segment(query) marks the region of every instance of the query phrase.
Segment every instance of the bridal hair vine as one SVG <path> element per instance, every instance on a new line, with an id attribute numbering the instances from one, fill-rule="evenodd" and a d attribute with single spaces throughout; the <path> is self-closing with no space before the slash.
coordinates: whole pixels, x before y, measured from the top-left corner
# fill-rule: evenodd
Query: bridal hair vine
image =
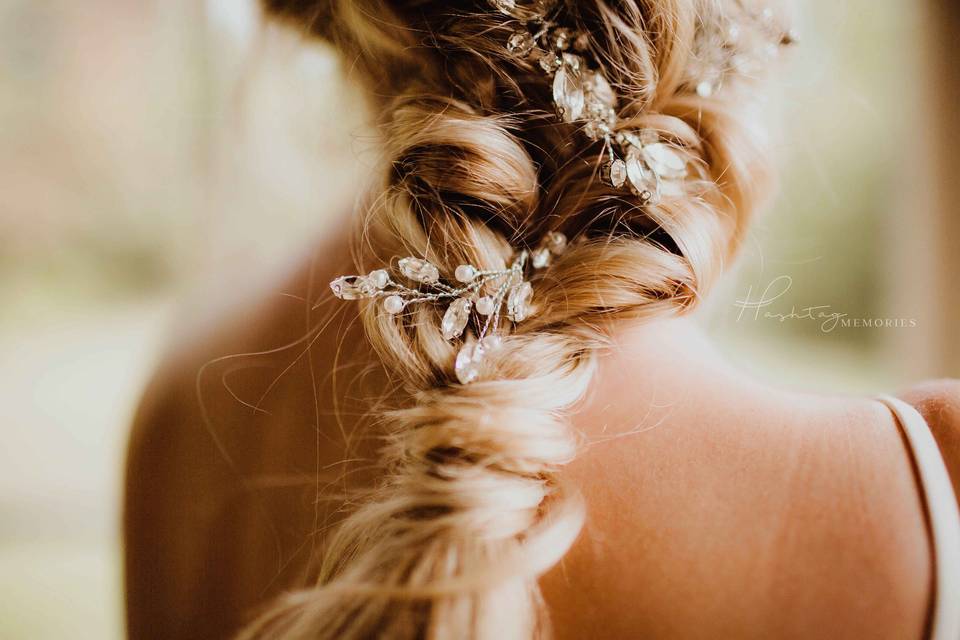
<path id="1" fill-rule="evenodd" d="M 483 270 L 469 264 L 458 265 L 453 274 L 457 284 L 443 283 L 439 268 L 423 258 L 406 257 L 399 260 L 397 266 L 400 276 L 415 286 L 409 286 L 397 281 L 386 268 L 377 269 L 364 276 L 352 275 L 338 277 L 330 283 L 334 295 L 343 300 L 382 299 L 382 307 L 389 315 L 397 315 L 410 306 L 423 303 L 448 303 L 441 322 L 441 333 L 448 341 L 462 338 L 475 311 L 477 322 L 476 338 L 468 334 L 459 351 L 455 363 L 455 373 L 461 384 L 468 384 L 478 379 L 484 373 L 487 355 L 494 353 L 502 343 L 497 332 L 503 316 L 513 323 L 520 323 L 531 315 L 533 288 L 527 277 L 528 266 L 536 270 L 546 268 L 554 257 L 563 254 L 568 242 L 564 234 L 554 231 L 548 233 L 536 249 L 520 251 L 514 258 L 509 268 L 500 270 Z"/>
<path id="2" fill-rule="evenodd" d="M 557 16 L 562 0 L 487 0 L 497 10 L 518 23 L 506 42 L 507 52 L 522 60 L 535 59 L 543 71 L 553 78 L 553 100 L 558 115 L 564 122 L 581 124 L 582 131 L 593 141 L 603 141 L 605 158 L 601 166 L 601 180 L 615 188 L 627 187 L 646 204 L 655 204 L 661 197 L 682 195 L 690 164 L 688 152 L 664 139 L 654 129 L 620 130 L 617 108 L 618 99 L 609 81 L 589 58 L 590 34 L 564 27 Z M 691 84 L 693 91 L 705 99 L 713 95 L 722 87 L 724 77 L 733 70 L 745 75 L 753 73 L 763 57 L 776 55 L 780 47 L 797 41 L 793 32 L 785 32 L 776 25 L 774 14 L 769 8 L 755 9 L 747 5 L 748 0 L 704 0 L 704 9 L 696 37 L 694 57 L 697 76 Z"/>

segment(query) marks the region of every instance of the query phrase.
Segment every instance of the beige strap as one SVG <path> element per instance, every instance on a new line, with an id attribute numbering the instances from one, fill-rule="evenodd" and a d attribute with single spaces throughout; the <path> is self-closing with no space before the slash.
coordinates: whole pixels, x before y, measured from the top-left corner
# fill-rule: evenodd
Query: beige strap
<path id="1" fill-rule="evenodd" d="M 879 400 L 886 404 L 896 416 L 911 448 L 925 501 L 934 553 L 935 589 L 931 621 L 931 640 L 960 640 L 960 512 L 948 472 L 937 444 L 925 420 L 915 409 L 902 401 L 888 396 L 880 396 Z"/>

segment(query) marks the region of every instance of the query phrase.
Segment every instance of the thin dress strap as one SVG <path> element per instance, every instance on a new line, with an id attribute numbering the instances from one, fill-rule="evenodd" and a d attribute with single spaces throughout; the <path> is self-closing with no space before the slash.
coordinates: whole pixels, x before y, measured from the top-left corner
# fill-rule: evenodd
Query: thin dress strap
<path id="1" fill-rule="evenodd" d="M 915 409 L 902 401 L 888 396 L 877 398 L 891 409 L 897 418 L 911 448 L 923 494 L 934 553 L 935 589 L 930 629 L 930 640 L 960 640 L 960 512 L 948 472 L 939 449 L 927 423 Z"/>

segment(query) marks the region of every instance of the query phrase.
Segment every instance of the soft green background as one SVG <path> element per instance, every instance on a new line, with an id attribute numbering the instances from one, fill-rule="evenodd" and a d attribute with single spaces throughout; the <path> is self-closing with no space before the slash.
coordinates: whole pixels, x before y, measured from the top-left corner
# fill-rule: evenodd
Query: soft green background
<path id="1" fill-rule="evenodd" d="M 358 174 L 372 164 L 350 93 L 337 84 L 331 59 L 272 32 L 260 33 L 246 1 L 124 0 L 0 0 L 0 399 L 4 443 L 0 450 L 0 638 L 111 638 L 122 634 L 117 509 L 125 432 L 137 395 L 175 318 L 172 301 L 206 279 L 240 296 L 242 280 L 223 267 L 241 261 L 265 283 L 296 256 L 304 236 L 316 231 L 324 213 L 347 201 Z M 913 52 L 921 38 L 915 4 L 906 0 L 819 0 L 800 7 L 801 46 L 792 52 L 783 72 L 782 133 L 775 145 L 785 168 L 781 194 L 749 239 L 739 271 L 713 298 L 707 320 L 733 358 L 792 384 L 843 390 L 883 389 L 901 382 L 902 375 L 890 356 L 891 330 L 840 330 L 826 335 L 813 322 L 736 321 L 736 299 L 782 274 L 794 277 L 787 306 L 830 305 L 858 318 L 889 314 L 889 275 L 883 267 L 885 228 L 899 206 L 907 117 L 920 98 Z"/>

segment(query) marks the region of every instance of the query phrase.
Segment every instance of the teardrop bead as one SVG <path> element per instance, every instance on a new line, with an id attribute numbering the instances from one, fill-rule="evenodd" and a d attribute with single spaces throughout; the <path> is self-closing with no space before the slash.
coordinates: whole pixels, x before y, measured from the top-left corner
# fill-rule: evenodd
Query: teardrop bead
<path id="1" fill-rule="evenodd" d="M 439 279 L 439 271 L 437 267 L 425 260 L 412 257 L 408 257 L 399 260 L 399 269 L 404 276 L 412 280 L 426 284 L 435 284 Z"/>
<path id="2" fill-rule="evenodd" d="M 441 323 L 442 333 L 445 339 L 450 340 L 457 338 L 461 336 L 469 320 L 472 303 L 470 299 L 464 298 L 459 298 L 450 304 L 445 313 Z"/>
<path id="3" fill-rule="evenodd" d="M 646 192 L 651 194 L 655 192 L 657 188 L 656 179 L 655 175 L 645 167 L 639 153 L 635 148 L 631 148 L 626 160 L 626 172 L 632 191 L 637 195 L 641 195 Z"/>
<path id="4" fill-rule="evenodd" d="M 478 348 L 478 344 L 474 339 L 470 338 L 462 346 L 457 355 L 455 362 L 455 373 L 460 383 L 466 385 L 476 380 L 481 375 L 483 360 L 483 350 Z"/>
<path id="5" fill-rule="evenodd" d="M 642 153 L 645 161 L 652 171 L 662 178 L 668 180 L 673 180 L 685 177 L 687 173 L 687 163 L 680 153 L 665 143 L 660 142 L 643 146 Z"/>
<path id="6" fill-rule="evenodd" d="M 615 188 L 621 188 L 625 183 L 628 176 L 626 163 L 622 160 L 618 158 L 608 161 L 603 165 L 601 175 L 602 180 L 607 184 Z"/>
<path id="7" fill-rule="evenodd" d="M 593 96 L 603 104 L 611 108 L 616 106 L 617 100 L 616 95 L 607 79 L 600 73 L 595 71 L 590 73 L 588 80 L 590 91 Z"/>
<path id="8" fill-rule="evenodd" d="M 580 61 L 578 57 L 570 54 L 564 54 L 562 66 L 558 70 L 554 78 L 553 95 L 558 112 L 565 122 L 574 122 L 580 118 L 583 112 L 585 104 L 585 98 L 583 82 L 583 75 L 580 69 Z"/>
<path id="9" fill-rule="evenodd" d="M 344 276 L 336 279 L 330 283 L 331 289 L 336 297 L 343 300 L 354 300 L 359 299 L 364 296 L 359 289 L 353 283 L 354 278 L 350 276 Z"/>
<path id="10" fill-rule="evenodd" d="M 530 310 L 530 303 L 533 292 L 532 285 L 526 281 L 512 287 L 508 295 L 507 304 L 507 311 L 509 319 L 514 322 L 520 322 L 524 320 L 529 316 Z"/>

